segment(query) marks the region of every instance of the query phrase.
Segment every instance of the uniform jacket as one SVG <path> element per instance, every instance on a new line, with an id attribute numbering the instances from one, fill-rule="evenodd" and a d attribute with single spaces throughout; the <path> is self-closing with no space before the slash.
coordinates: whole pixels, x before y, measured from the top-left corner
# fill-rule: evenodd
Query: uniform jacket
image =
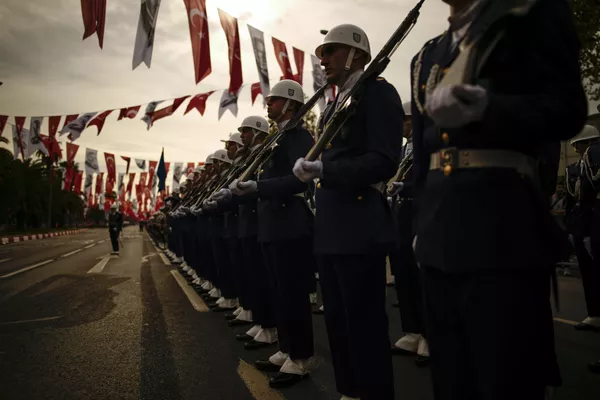
<path id="1" fill-rule="evenodd" d="M 316 189 L 315 248 L 316 254 L 362 254 L 387 252 L 395 246 L 396 234 L 391 211 L 386 198 L 381 192 L 371 186 L 382 182 L 387 183 L 396 173 L 402 147 L 403 122 L 404 114 L 400 98 L 394 87 L 382 78 L 367 82 L 354 114 L 331 142 L 331 146 L 322 153 L 323 175 Z M 325 111 L 322 123 L 326 123 L 333 113 L 334 102 Z"/>
<path id="2" fill-rule="evenodd" d="M 565 209 L 567 230 L 571 234 L 579 238 L 583 237 L 583 225 L 581 203 L 580 204 L 583 179 L 582 170 L 582 165 L 581 160 L 566 167 L 566 187 L 567 191 Z"/>
<path id="3" fill-rule="evenodd" d="M 573 137 L 581 130 L 586 119 L 587 105 L 582 85 L 578 59 L 579 45 L 566 0 L 539 0 L 527 16 L 506 18 L 502 23 L 509 24 L 506 33 L 491 52 L 476 81 L 488 89 L 489 103 L 481 120 L 458 129 L 445 129 L 421 113 L 426 93 L 431 91 L 457 54 L 451 51 L 451 36 L 449 32 L 427 44 L 420 56 L 415 57 L 411 65 L 415 186 L 417 191 L 415 230 L 418 237 L 415 254 L 418 262 L 447 271 L 458 271 L 485 268 L 548 266 L 564 256 L 565 243 L 557 232 L 558 228 L 550 216 L 548 201 L 544 194 L 538 177 L 531 180 L 510 169 L 459 169 L 446 176 L 440 171 L 429 171 L 430 155 L 444 148 L 471 149 L 504 149 L 516 151 L 539 159 L 550 153 L 553 147 L 548 144 Z M 429 75 L 435 65 L 439 66 L 438 73 Z"/>
<path id="4" fill-rule="evenodd" d="M 284 133 L 279 145 L 274 149 L 272 157 L 264 164 L 258 174 L 257 191 L 258 229 L 258 241 L 267 242 L 289 240 L 313 235 L 313 216 L 304 199 L 303 194 L 308 189 L 308 185 L 303 183 L 294 176 L 292 170 L 297 159 L 305 156 L 314 143 L 313 135 L 301 125 Z"/>
<path id="5" fill-rule="evenodd" d="M 117 233 L 120 233 L 123 228 L 123 218 L 122 214 L 118 211 L 114 212 L 116 213 L 109 213 L 109 219 L 108 217 L 109 226 L 109 230 L 117 229 L 116 230 Z"/>

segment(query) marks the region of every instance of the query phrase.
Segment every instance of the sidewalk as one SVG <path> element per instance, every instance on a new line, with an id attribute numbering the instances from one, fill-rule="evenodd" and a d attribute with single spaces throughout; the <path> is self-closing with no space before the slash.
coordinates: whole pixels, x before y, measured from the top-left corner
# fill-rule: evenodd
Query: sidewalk
<path id="1" fill-rule="evenodd" d="M 88 228 L 83 228 L 79 229 L 68 230 L 38 234 L 13 235 L 5 236 L 0 237 L 0 245 L 20 242 L 25 241 L 35 240 L 54 237 L 68 235 L 76 233 L 81 232 Z"/>

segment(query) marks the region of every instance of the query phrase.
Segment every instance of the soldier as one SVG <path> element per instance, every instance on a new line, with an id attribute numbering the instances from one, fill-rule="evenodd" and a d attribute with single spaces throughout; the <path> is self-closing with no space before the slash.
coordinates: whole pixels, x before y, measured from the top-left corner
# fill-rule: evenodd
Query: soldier
<path id="1" fill-rule="evenodd" d="M 294 167 L 294 173 L 303 183 L 319 177 L 316 193 L 317 205 L 314 248 L 319 264 L 319 279 L 322 290 L 326 324 L 338 390 L 344 399 L 357 398 L 364 400 L 394 398 L 392 363 L 385 304 L 386 280 L 386 254 L 395 247 L 396 234 L 391 212 L 384 193 L 385 183 L 393 177 L 397 169 L 401 151 L 404 114 L 400 98 L 394 87 L 381 77 L 366 83 L 354 114 L 321 157 L 321 161 L 308 162 L 299 158 Z M 368 38 L 363 30 L 353 25 L 341 25 L 331 29 L 315 52 L 324 67 L 328 83 L 341 87 L 337 98 L 324 112 L 323 124 L 327 123 L 335 111 L 344 105 L 342 100 L 347 92 L 360 77 L 371 58 Z"/>
<path id="2" fill-rule="evenodd" d="M 427 43 L 411 63 L 414 164 L 414 181 L 416 186 L 415 255 L 421 271 L 434 394 L 436 399 L 544 399 L 551 369 L 557 364 L 547 339 L 553 336 L 548 291 L 551 265 L 563 258 L 568 247 L 549 211 L 548 197 L 537 172 L 537 161 L 547 145 L 573 137 L 581 130 L 586 119 L 587 107 L 578 61 L 579 45 L 566 0 L 491 2 L 444 0 L 453 7 L 449 31 Z M 489 26 L 504 34 L 489 42 L 493 47 L 474 47 L 479 65 L 464 72 L 467 84 L 449 82 L 439 86 L 444 75 L 455 76 L 450 67 L 460 52 L 460 44 L 466 35 L 471 39 Z M 540 360 L 540 367 L 532 368 L 529 362 L 517 362 L 526 354 L 528 359 Z M 486 15 L 507 16 L 497 23 L 476 17 Z"/>
<path id="3" fill-rule="evenodd" d="M 392 354 L 416 356 L 415 363 L 420 366 L 426 365 L 429 357 L 429 349 L 424 335 L 423 310 L 420 274 L 414 256 L 412 246 L 413 234 L 412 223 L 413 215 L 412 198 L 414 194 L 412 182 L 412 139 L 411 102 L 405 102 L 402 107 L 407 118 L 404 122 L 404 136 L 407 142 L 403 147 L 401 159 L 401 169 L 390 193 L 393 199 L 392 205 L 399 236 L 399 243 L 397 248 L 390 253 L 391 268 L 396 279 L 395 283 L 403 331 L 405 335 L 392 346 Z"/>
<path id="4" fill-rule="evenodd" d="M 588 318 L 573 327 L 578 330 L 600 329 L 600 271 L 593 258 L 592 234 L 595 227 L 594 218 L 594 211 L 596 199 L 596 191 L 585 175 L 585 166 L 583 160 L 583 156 L 593 142 L 597 141 L 599 137 L 597 129 L 587 124 L 581 133 L 571 141 L 571 144 L 582 158 L 575 163 L 570 165 L 566 169 L 566 179 L 568 195 L 566 208 L 567 218 L 567 226 L 569 233 L 569 238 L 574 247 L 581 275 L 588 314 Z"/>
<path id="5" fill-rule="evenodd" d="M 276 320 L 280 351 L 266 360 L 258 360 L 255 367 L 264 371 L 280 371 L 270 381 L 271 387 L 279 388 L 290 386 L 300 381 L 310 373 L 311 359 L 314 354 L 311 307 L 309 297 L 312 270 L 310 266 L 315 265 L 311 249 L 313 226 L 313 215 L 303 198 L 308 185 L 299 181 L 291 172 L 296 159 L 307 153 L 314 143 L 312 135 L 301 124 L 285 131 L 272 156 L 262 167 L 258 175 L 257 181 L 235 182 L 229 187 L 234 195 L 249 195 L 258 197 L 258 239 L 263 245 L 266 265 L 270 272 L 272 300 L 276 308 Z M 301 86 L 293 80 L 282 80 L 273 86 L 267 100 L 269 118 L 277 123 L 278 130 L 282 130 L 304 102 L 304 94 Z"/>
<path id="6" fill-rule="evenodd" d="M 119 243 L 118 239 L 121 232 L 123 228 L 123 216 L 118 210 L 117 204 L 113 203 L 110 208 L 111 210 L 108 217 L 108 221 L 110 238 L 113 250 L 112 254 L 119 255 Z"/>

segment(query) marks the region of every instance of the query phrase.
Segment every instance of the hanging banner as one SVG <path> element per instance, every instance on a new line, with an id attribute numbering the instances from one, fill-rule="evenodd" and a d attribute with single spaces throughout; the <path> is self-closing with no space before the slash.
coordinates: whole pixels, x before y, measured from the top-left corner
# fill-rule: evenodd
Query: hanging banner
<path id="1" fill-rule="evenodd" d="M 124 202 L 125 189 L 124 182 L 123 183 L 124 179 L 125 173 L 119 173 L 118 176 L 117 186 L 118 190 L 118 197 L 120 201 L 120 202 Z"/>
<path id="2" fill-rule="evenodd" d="M 24 161 L 26 158 L 25 154 L 28 150 L 28 145 L 27 141 L 23 139 L 23 131 L 27 131 L 26 137 L 30 133 L 25 129 L 21 129 L 21 133 L 18 132 L 17 128 L 14 124 L 12 127 L 12 132 L 13 138 L 12 136 L 13 146 L 13 153 L 14 159 L 18 159 L 20 153 Z"/>
<path id="3" fill-rule="evenodd" d="M 14 117 L 15 121 L 16 129 L 17 127 L 17 131 L 20 135 L 22 129 L 23 129 L 26 117 Z"/>
<path id="4" fill-rule="evenodd" d="M 136 173 L 130 173 L 127 187 L 127 194 L 128 198 L 131 198 L 132 191 L 133 185 L 135 178 Z"/>
<path id="5" fill-rule="evenodd" d="M 285 43 L 273 37 L 272 36 L 272 41 L 276 58 L 281 69 L 283 75 L 280 79 L 292 79 L 294 78 L 290 62 L 289 57 Z"/>
<path id="6" fill-rule="evenodd" d="M 145 160 L 135 159 L 135 162 L 138 168 L 142 170 L 145 170 L 146 168 L 146 162 Z"/>
<path id="7" fill-rule="evenodd" d="M 42 152 L 46 156 L 50 155 L 45 145 L 41 136 L 41 126 L 43 121 L 43 117 L 34 117 L 30 119 L 29 142 L 27 158 L 34 154 L 38 150 Z"/>
<path id="8" fill-rule="evenodd" d="M 86 174 L 90 174 L 99 173 L 99 165 L 97 157 L 97 150 L 86 148 L 85 163 L 85 170 Z"/>
<path id="9" fill-rule="evenodd" d="M 207 98 L 216 91 L 211 91 L 209 92 L 195 95 L 189 102 L 186 110 L 184 114 L 185 115 L 194 108 L 203 116 L 206 108 L 206 104 Z"/>
<path id="10" fill-rule="evenodd" d="M 147 130 L 149 130 L 151 126 L 153 114 L 158 104 L 159 104 L 163 101 L 155 101 L 148 104 L 145 111 L 145 115 L 140 119 L 143 121 L 147 124 Z"/>
<path id="11" fill-rule="evenodd" d="M 181 162 L 176 162 L 175 164 L 174 162 L 173 178 L 173 182 L 172 186 L 173 190 L 177 189 L 178 190 L 180 186 L 180 181 L 183 174 L 183 163 Z"/>
<path id="12" fill-rule="evenodd" d="M 133 106 L 135 107 L 130 107 L 121 109 L 119 115 L 118 120 L 122 120 L 123 118 L 134 119 L 137 115 L 141 107 L 142 106 Z"/>
<path id="13" fill-rule="evenodd" d="M 314 55 L 311 55 L 312 70 L 313 86 L 313 90 L 316 92 L 324 85 L 326 84 L 326 77 L 320 62 L 319 58 Z M 326 106 L 326 102 L 325 97 L 321 97 L 318 101 L 318 106 L 322 114 Z"/>
<path id="14" fill-rule="evenodd" d="M 102 192 L 103 183 L 104 179 L 104 172 L 100 172 L 96 177 L 96 184 L 95 191 L 96 195 L 100 195 Z"/>
<path id="15" fill-rule="evenodd" d="M 87 196 L 92 193 L 91 192 L 92 187 L 93 183 L 93 179 L 94 175 L 90 174 L 86 174 L 84 186 L 84 192 Z"/>
<path id="16" fill-rule="evenodd" d="M 126 174 L 129 174 L 130 163 L 131 159 L 130 157 L 121 156 L 121 157 L 126 163 Z"/>
<path id="17" fill-rule="evenodd" d="M 186 176 L 190 175 L 190 174 L 194 173 L 195 169 L 195 163 L 193 162 L 188 162 L 187 165 L 186 172 Z"/>
<path id="18" fill-rule="evenodd" d="M 156 161 L 149 161 L 149 166 L 148 181 L 146 187 L 151 188 L 155 186 L 155 182 L 154 181 L 156 177 L 155 175 L 156 169 L 158 162 Z"/>
<path id="19" fill-rule="evenodd" d="M 103 48 L 103 43 L 105 26 L 106 8 L 106 0 L 81 0 L 81 6 L 84 25 L 84 31 L 83 40 L 96 33 L 98 38 L 100 48 Z"/>
<path id="20" fill-rule="evenodd" d="M 108 181 L 112 182 L 113 187 L 116 182 L 116 167 L 114 154 L 106 153 L 105 151 L 104 155 L 107 168 L 107 181 Z"/>
<path id="21" fill-rule="evenodd" d="M 48 132 L 50 137 L 53 138 L 55 137 L 58 129 L 59 123 L 60 125 L 61 116 L 52 116 L 50 117 L 49 118 L 49 132 Z"/>
<path id="22" fill-rule="evenodd" d="M 73 162 L 79 148 L 79 146 L 75 144 L 71 143 L 66 143 L 67 160 L 66 160 L 68 164 L 74 163 Z"/>
<path id="23" fill-rule="evenodd" d="M 218 120 L 220 120 L 225 111 L 228 110 L 235 116 L 237 117 L 238 110 L 238 106 L 237 102 L 239 97 L 239 93 L 243 87 L 242 85 L 237 93 L 230 92 L 226 90 L 223 93 L 220 102 L 218 114 Z"/>
<path id="24" fill-rule="evenodd" d="M 295 74 L 293 79 L 297 82 L 302 86 L 303 82 L 303 78 L 304 58 L 304 52 L 294 47 L 293 46 L 293 51 L 297 74 Z"/>
<path id="25" fill-rule="evenodd" d="M 101 113 L 97 115 L 94 119 L 90 121 L 87 127 L 96 126 L 97 126 L 98 129 L 97 136 L 100 135 L 101 132 L 105 122 L 106 117 L 111 114 L 113 110 L 109 110 Z"/>
<path id="26" fill-rule="evenodd" d="M 189 27 L 193 54 L 194 62 L 195 79 L 197 84 L 209 75 L 212 71 L 211 66 L 209 33 L 209 25 L 206 12 L 205 0 L 184 0 L 188 16 Z"/>
<path id="27" fill-rule="evenodd" d="M 158 120 L 172 115 L 186 99 L 191 96 L 185 96 L 174 100 L 173 104 L 153 112 L 151 118 L 150 123 L 151 127 L 154 123 L 154 122 Z"/>
<path id="28" fill-rule="evenodd" d="M 267 104 L 265 98 L 270 94 L 270 88 L 266 53 L 266 49 L 263 32 L 249 25 L 248 28 L 252 43 L 259 77 L 259 84 L 260 92 L 263 96 L 263 104 Z M 252 92 L 254 96 L 255 91 L 254 84 L 252 87 Z M 255 95 L 252 102 L 254 103 Z"/>
<path id="29" fill-rule="evenodd" d="M 243 82 L 240 41 L 237 19 L 231 16 L 222 10 L 218 9 L 221 25 L 225 33 L 228 45 L 228 52 L 230 71 L 230 82 L 229 87 L 222 98 L 219 113 L 222 114 L 228 108 L 237 117 L 237 98 Z M 235 102 L 235 107 L 230 107 L 232 102 Z M 224 106 L 224 100 L 226 103 Z"/>
<path id="30" fill-rule="evenodd" d="M 71 122 L 68 123 L 60 132 L 61 136 L 66 133 L 70 133 L 69 137 L 72 142 L 78 139 L 90 120 L 98 113 L 92 111 L 91 113 L 87 113 L 80 116 Z"/>
<path id="31" fill-rule="evenodd" d="M 81 188 L 83 177 L 83 171 L 77 171 L 74 181 L 74 190 L 73 190 L 75 194 L 81 194 Z"/>
<path id="32" fill-rule="evenodd" d="M 8 119 L 8 116 L 4 115 L 0 115 L 0 138 L 2 135 Z"/>
<path id="33" fill-rule="evenodd" d="M 132 69 L 135 70 L 143 61 L 150 69 L 154 43 L 155 33 L 157 21 L 161 0 L 141 0 L 140 14 L 132 64 Z"/>
<path id="34" fill-rule="evenodd" d="M 254 105 L 254 103 L 258 95 L 262 93 L 262 89 L 261 84 L 260 82 L 257 82 L 251 85 L 251 95 L 252 105 Z M 263 104 L 266 103 L 266 100 L 264 100 L 266 96 L 263 96 Z"/>

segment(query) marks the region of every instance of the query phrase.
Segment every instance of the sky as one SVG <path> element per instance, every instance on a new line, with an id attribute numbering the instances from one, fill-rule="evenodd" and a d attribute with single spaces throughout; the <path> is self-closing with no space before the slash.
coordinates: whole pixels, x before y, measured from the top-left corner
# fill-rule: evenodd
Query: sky
<path id="1" fill-rule="evenodd" d="M 264 32 L 271 85 L 278 81 L 281 73 L 272 49 L 271 36 L 286 43 L 291 59 L 293 46 L 305 51 L 304 86 L 307 96 L 313 94 L 310 56 L 323 39 L 319 31 L 344 23 L 352 23 L 364 29 L 370 40 L 372 53 L 378 52 L 417 1 L 405 0 L 206 0 L 210 34 L 212 73 L 199 84 L 195 84 L 193 59 L 184 0 L 163 0 L 160 8 L 151 68 L 141 65 L 133 71 L 131 66 L 139 15 L 139 1 L 107 0 L 107 8 L 104 49 L 100 49 L 95 35 L 82 42 L 83 30 L 80 2 L 71 0 L 26 1 L 20 0 L 3 0 L 0 4 L 0 79 L 0 115 L 10 115 L 9 123 L 14 123 L 13 116 L 43 116 L 77 114 L 138 105 L 143 105 L 136 119 L 117 121 L 118 112 L 113 112 L 107 119 L 100 137 L 95 127 L 86 129 L 76 143 L 81 146 L 75 161 L 83 163 L 86 147 L 98 150 L 101 169 L 105 171 L 103 152 L 117 154 L 117 170 L 123 173 L 125 164 L 119 156 L 158 161 L 163 146 L 167 162 L 198 162 L 223 145 L 220 141 L 236 130 L 245 115 L 266 115 L 260 95 L 252 107 L 249 84 L 259 81 L 247 24 Z M 234 117 L 228 110 L 219 122 L 217 115 L 220 91 L 209 97 L 204 117 L 194 110 L 184 116 L 187 100 L 173 116 L 157 121 L 149 131 L 141 119 L 146 103 L 227 88 L 229 81 L 227 43 L 218 18 L 217 7 L 237 18 L 241 39 L 243 78 L 247 86 L 241 90 L 238 116 Z M 410 99 L 409 62 L 426 41 L 446 30 L 449 7 L 440 0 L 425 1 L 418 23 L 393 56 L 383 76 L 395 86 L 404 102 Z M 8 125 L 3 136 L 12 137 Z M 132 161 L 131 172 L 140 172 Z M 590 113 L 595 110 L 595 104 L 590 104 Z M 171 104 L 165 101 L 158 108 Z M 42 131 L 47 132 L 45 119 Z"/>

